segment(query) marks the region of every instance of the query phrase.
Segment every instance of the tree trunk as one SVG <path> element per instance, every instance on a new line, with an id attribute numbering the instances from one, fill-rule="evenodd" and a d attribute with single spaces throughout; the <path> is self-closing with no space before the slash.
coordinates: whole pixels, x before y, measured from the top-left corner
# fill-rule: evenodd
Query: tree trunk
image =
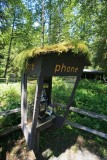
<path id="1" fill-rule="evenodd" d="M 42 0 L 42 30 L 41 43 L 41 47 L 44 47 L 44 37 L 45 25 L 45 13 L 44 4 L 44 0 Z"/>
<path id="2" fill-rule="evenodd" d="M 14 11 L 13 20 L 11 33 L 10 38 L 9 46 L 7 56 L 6 65 L 4 73 L 4 77 L 6 77 L 8 68 L 10 61 L 10 56 L 12 44 L 13 36 L 14 32 L 15 18 L 15 9 Z"/>
<path id="3" fill-rule="evenodd" d="M 52 36 L 51 33 L 51 25 L 52 21 L 51 23 L 52 15 L 51 11 L 52 12 L 51 10 L 52 4 L 51 5 L 51 0 L 49 2 L 50 11 L 49 12 L 49 31 L 48 40 L 50 45 L 52 41 L 51 36 Z"/>

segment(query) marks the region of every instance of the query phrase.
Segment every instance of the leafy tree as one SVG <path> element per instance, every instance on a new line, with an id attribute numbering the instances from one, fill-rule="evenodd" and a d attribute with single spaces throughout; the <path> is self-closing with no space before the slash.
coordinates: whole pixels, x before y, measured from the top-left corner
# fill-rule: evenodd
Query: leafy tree
<path id="1" fill-rule="evenodd" d="M 1 4 L 1 7 L 4 12 L 3 13 L 5 18 L 6 19 L 2 18 L 1 25 L 2 26 L 1 31 L 1 37 L 0 41 L 2 45 L 1 52 L 2 55 L 4 55 L 4 58 L 6 62 L 6 65 L 4 61 L 2 62 L 4 67 L 4 77 L 6 77 L 7 73 L 7 69 L 10 68 L 12 59 L 13 59 L 14 55 L 21 51 L 22 50 L 28 48 L 29 44 L 31 47 L 32 42 L 31 39 L 31 35 L 29 34 L 27 34 L 30 27 L 31 29 L 31 14 L 25 7 L 21 1 L 22 0 L 14 1 L 10 1 L 8 0 L 6 4 L 5 5 L 4 0 Z M 0 74 L 3 75 L 3 73 Z M 8 71 L 9 73 L 9 70 Z"/>
<path id="2" fill-rule="evenodd" d="M 107 42 L 106 44 L 107 36 L 107 5 L 107 1 L 105 0 L 96 0 L 90 1 L 92 0 L 87 0 L 84 2 L 81 0 L 77 0 L 76 3 L 79 3 L 80 7 L 80 12 L 81 16 L 83 13 L 83 17 L 86 16 L 86 18 L 85 23 L 89 22 L 86 20 L 89 19 L 90 25 L 89 24 L 89 29 L 87 28 L 86 30 L 91 31 L 87 34 L 88 36 L 91 49 L 94 51 L 94 62 L 95 66 L 100 66 L 98 67 L 105 69 L 103 70 L 107 71 Z M 86 31 L 84 32 L 86 35 Z M 85 37 L 86 39 L 86 36 Z"/>
<path id="3" fill-rule="evenodd" d="M 8 74 L 8 72 L 12 70 L 12 63 L 11 63 L 16 55 L 23 50 L 36 46 L 43 46 L 47 44 L 54 44 L 65 40 L 65 41 L 71 38 L 76 39 L 74 38 L 84 41 L 89 45 L 90 49 L 93 53 L 93 60 L 95 64 L 101 67 L 106 68 L 106 52 L 107 44 L 106 46 L 107 28 L 107 16 L 106 18 L 107 12 L 107 2 L 104 0 L 84 0 L 86 1 L 80 0 L 28 0 L 20 0 L 16 1 L 8 0 L 1 0 L 0 5 L 0 12 L 1 28 L 0 35 L 1 33 L 0 40 L 0 60 L 1 64 L 0 69 L 0 75 L 2 76 Z M 7 64 L 5 63 L 7 58 Z"/>

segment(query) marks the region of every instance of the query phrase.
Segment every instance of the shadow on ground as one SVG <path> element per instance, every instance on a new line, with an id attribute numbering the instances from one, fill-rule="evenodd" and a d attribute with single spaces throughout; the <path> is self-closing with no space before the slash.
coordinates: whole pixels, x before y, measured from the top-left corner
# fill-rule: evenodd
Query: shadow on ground
<path id="1" fill-rule="evenodd" d="M 100 157 L 104 158 L 103 159 L 103 160 L 107 160 L 107 142 L 104 140 L 91 134 L 75 129 L 68 126 L 64 126 L 63 128 L 59 129 L 49 129 L 45 131 L 40 134 L 40 150 L 38 154 L 36 154 L 36 160 L 75 160 L 74 156 L 76 157 L 76 160 L 78 158 L 76 153 L 78 153 L 79 159 L 77 160 L 81 160 L 83 156 L 89 154 L 91 160 L 95 160 L 92 158 L 92 156 L 96 158 L 95 159 L 96 160 L 102 160 Z M 0 139 L 0 160 L 5 160 L 7 156 L 8 158 L 8 160 L 13 160 L 11 159 L 19 160 L 34 160 L 34 158 L 30 159 L 32 158 L 28 159 L 29 153 L 29 151 L 26 145 L 25 138 L 24 140 L 23 135 L 21 131 L 17 131 L 7 136 Z M 64 159 L 61 159 L 62 155 Z"/>
<path id="2" fill-rule="evenodd" d="M 54 130 L 47 130 L 47 132 L 45 132 L 41 133 L 40 142 L 40 150 L 38 154 L 36 156 L 37 160 L 45 160 L 49 159 L 51 160 L 53 158 L 49 158 L 53 156 L 56 157 L 61 157 L 62 154 L 64 157 L 64 154 L 62 153 L 69 154 L 71 153 L 69 151 L 76 153 L 78 150 L 80 155 L 82 152 L 85 156 L 88 151 L 90 154 L 105 158 L 106 154 L 104 156 L 103 149 L 107 151 L 107 143 L 101 139 L 99 139 L 99 143 L 97 143 L 96 144 L 95 139 L 98 138 L 93 135 L 88 133 L 84 133 L 84 132 L 79 130 L 73 129 L 72 128 L 68 126 L 64 126 L 62 129 Z M 68 160 L 70 158 L 66 159 Z M 101 158 L 97 159 L 100 160 L 100 159 Z M 54 159 L 56 160 L 55 158 Z"/>

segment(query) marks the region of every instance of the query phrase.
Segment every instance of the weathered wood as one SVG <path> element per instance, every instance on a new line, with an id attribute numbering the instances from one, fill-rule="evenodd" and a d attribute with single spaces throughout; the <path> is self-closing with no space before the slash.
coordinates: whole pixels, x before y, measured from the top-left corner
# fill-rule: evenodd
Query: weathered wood
<path id="1" fill-rule="evenodd" d="M 9 111 L 4 111 L 0 112 L 0 116 L 6 116 L 10 114 L 17 113 L 21 111 L 21 108 L 15 108 L 17 109 L 7 110 Z"/>
<path id="2" fill-rule="evenodd" d="M 28 74 L 31 75 L 35 74 L 40 75 L 40 72 L 42 66 L 42 72 L 43 70 L 44 77 L 59 76 L 76 76 L 78 75 L 82 67 L 85 66 L 89 65 L 89 63 L 84 56 L 78 55 L 74 56 L 71 52 L 67 52 L 69 53 L 59 55 L 57 54 L 48 54 L 37 57 L 33 57 L 33 58 L 29 60 L 27 70 Z"/>
<path id="3" fill-rule="evenodd" d="M 78 108 L 72 107 L 70 107 L 70 111 L 71 111 L 82 114 L 83 115 L 85 115 L 93 118 L 100 119 L 104 121 L 107 121 L 107 116 L 105 115 L 98 114 L 94 112 L 86 111 L 83 110 Z"/>
<path id="4" fill-rule="evenodd" d="M 40 76 L 41 67 L 42 63 L 42 57 L 37 57 L 39 58 L 35 58 L 31 59 L 28 61 L 26 69 L 27 69 L 27 74 L 29 75 L 33 75 L 37 74 L 35 75 Z"/>
<path id="5" fill-rule="evenodd" d="M 52 115 L 53 116 L 50 116 L 43 121 L 45 122 L 39 123 L 37 125 L 37 129 L 40 131 L 42 131 L 52 126 L 53 124 L 54 119 L 55 121 L 56 116 Z"/>
<path id="6" fill-rule="evenodd" d="M 6 78 L 0 78 L 0 81 L 3 82 L 5 81 L 6 83 Z"/>
<path id="7" fill-rule="evenodd" d="M 11 127 L 6 128 L 6 130 L 0 132 L 0 137 L 5 136 L 10 133 L 19 129 L 21 129 L 21 124 Z"/>
<path id="8" fill-rule="evenodd" d="M 48 116 L 44 121 L 44 118 L 42 122 L 40 122 L 38 121 L 36 128 L 35 136 L 33 140 L 34 142 L 33 146 L 34 145 L 33 147 L 32 144 L 30 141 L 30 138 L 29 140 L 27 144 L 28 144 L 29 148 L 30 150 L 31 148 L 30 147 L 32 147 L 33 150 L 36 154 L 39 150 L 39 140 L 40 132 L 52 126 L 53 126 L 54 121 L 56 117 L 57 116 L 51 115 L 53 116 Z M 25 128 L 27 129 L 27 132 L 25 135 L 26 140 L 27 142 L 27 136 L 26 135 L 28 132 L 28 137 L 31 133 L 32 125 L 32 123 L 28 123 Z"/>
<path id="9" fill-rule="evenodd" d="M 35 154 L 39 152 L 39 143 L 40 135 L 40 131 L 38 130 L 36 131 L 35 140 L 35 145 L 33 149 L 33 150 Z"/>
<path id="10" fill-rule="evenodd" d="M 85 126 L 79 125 L 81 124 L 76 123 L 66 120 L 65 122 L 66 124 L 74 127 L 80 129 L 91 133 L 99 136 L 103 138 L 107 139 L 107 134 L 96 130 L 94 129 L 89 128 Z"/>
<path id="11" fill-rule="evenodd" d="M 105 121 L 107 121 L 107 116 L 102 114 L 98 114 L 94 112 L 86 111 L 85 110 L 74 107 L 70 107 L 69 112 L 73 111 L 74 112 L 84 115 L 94 118 L 99 119 Z M 54 103 L 53 105 L 55 106 L 53 107 L 57 106 L 62 107 L 60 108 L 64 109 L 67 107 L 58 103 Z"/>
<path id="12" fill-rule="evenodd" d="M 44 119 L 40 122 L 38 122 L 36 128 L 40 131 L 42 131 L 52 126 L 54 119 L 55 121 L 56 116 L 52 115 L 53 116 L 50 116 L 45 119 Z M 28 130 L 29 134 L 31 132 L 32 122 L 30 124 L 29 122 L 26 126 Z"/>
<path id="13" fill-rule="evenodd" d="M 42 55 L 33 57 L 28 60 L 26 66 L 27 66 L 26 69 L 25 69 L 28 75 L 32 75 L 36 74 L 38 77 L 36 89 L 34 105 L 34 108 L 32 120 L 32 124 L 30 125 L 26 125 L 27 118 L 26 117 L 27 102 L 26 93 L 27 85 L 26 87 L 27 82 L 27 78 L 25 73 L 22 79 L 22 95 L 21 108 L 22 124 L 22 128 L 25 136 L 28 141 L 28 144 L 29 148 L 36 152 L 35 148 L 35 146 L 38 152 L 39 144 L 39 131 L 43 130 L 46 128 L 47 128 L 53 124 L 53 120 L 47 121 L 42 123 L 41 121 L 41 127 L 39 123 L 39 127 L 38 125 L 38 118 L 40 109 L 40 105 L 41 95 L 43 88 L 43 83 L 45 82 L 45 78 L 48 78 L 48 83 L 49 87 L 47 90 L 47 94 L 46 98 L 48 99 L 48 104 L 52 103 L 51 102 L 52 81 L 52 76 L 76 76 L 77 78 L 71 95 L 70 100 L 66 108 L 66 113 L 65 111 L 64 117 L 60 117 L 60 115 L 54 122 L 55 125 L 55 121 L 59 126 L 60 127 L 63 125 L 64 121 L 67 117 L 69 110 L 69 109 L 72 104 L 74 95 L 80 78 L 84 67 L 85 66 L 89 65 L 89 61 L 85 56 L 79 55 L 73 55 L 71 50 L 65 54 L 64 52 L 61 54 L 56 54 L 52 52 L 50 52 L 51 54 Z"/>
<path id="14" fill-rule="evenodd" d="M 45 76 L 77 76 L 85 64 L 86 64 L 85 61 L 84 57 L 80 56 L 74 56 L 70 53 L 65 53 L 67 54 L 62 54 L 60 55 L 54 54 L 43 56 L 43 63 L 42 68 Z M 46 63 L 47 62 L 49 63 Z"/>
<path id="15" fill-rule="evenodd" d="M 21 87 L 21 124 L 23 128 L 23 125 L 27 123 L 27 75 L 25 72 L 22 76 Z"/>
<path id="16" fill-rule="evenodd" d="M 77 87 L 78 84 L 81 76 L 82 75 L 83 67 L 82 65 L 80 72 L 78 74 L 76 81 L 74 85 L 74 87 L 71 93 L 70 99 L 66 108 L 66 110 L 64 116 L 64 121 L 66 119 L 69 112 L 70 106 L 72 106 L 73 100 Z M 63 121 L 63 123 L 64 123 L 64 122 Z"/>
<path id="17" fill-rule="evenodd" d="M 85 110 L 74 107 L 70 107 L 69 111 L 71 111 L 85 115 L 93 118 L 100 119 L 104 121 L 107 121 L 107 116 L 102 114 L 98 114 L 94 112 L 86 111 Z M 4 111 L 0 112 L 0 116 L 5 116 L 16 113 L 20 112 L 22 110 L 19 108 L 15 108 L 17 109 L 13 109 L 8 111 Z M 54 103 L 53 105 L 55 106 L 59 106 L 63 109 L 67 108 L 65 107 L 67 106 L 64 106 L 58 103 Z"/>
<path id="18" fill-rule="evenodd" d="M 35 139 L 37 130 L 36 131 L 37 124 L 39 113 L 39 108 L 40 104 L 41 94 L 43 89 L 43 85 L 44 79 L 42 72 L 41 73 L 37 80 L 37 84 L 35 96 L 34 108 L 32 122 L 31 135 L 30 140 L 29 144 L 30 142 L 30 146 L 29 147 L 33 149 L 34 149 L 35 143 L 36 143 L 34 139 Z"/>

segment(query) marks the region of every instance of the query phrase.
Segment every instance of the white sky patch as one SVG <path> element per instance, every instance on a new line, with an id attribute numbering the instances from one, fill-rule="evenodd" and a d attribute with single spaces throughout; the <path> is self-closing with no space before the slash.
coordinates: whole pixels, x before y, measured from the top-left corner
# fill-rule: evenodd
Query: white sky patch
<path id="1" fill-rule="evenodd" d="M 37 26 L 38 28 L 40 24 L 38 22 L 34 22 L 33 26 L 36 28 Z"/>

